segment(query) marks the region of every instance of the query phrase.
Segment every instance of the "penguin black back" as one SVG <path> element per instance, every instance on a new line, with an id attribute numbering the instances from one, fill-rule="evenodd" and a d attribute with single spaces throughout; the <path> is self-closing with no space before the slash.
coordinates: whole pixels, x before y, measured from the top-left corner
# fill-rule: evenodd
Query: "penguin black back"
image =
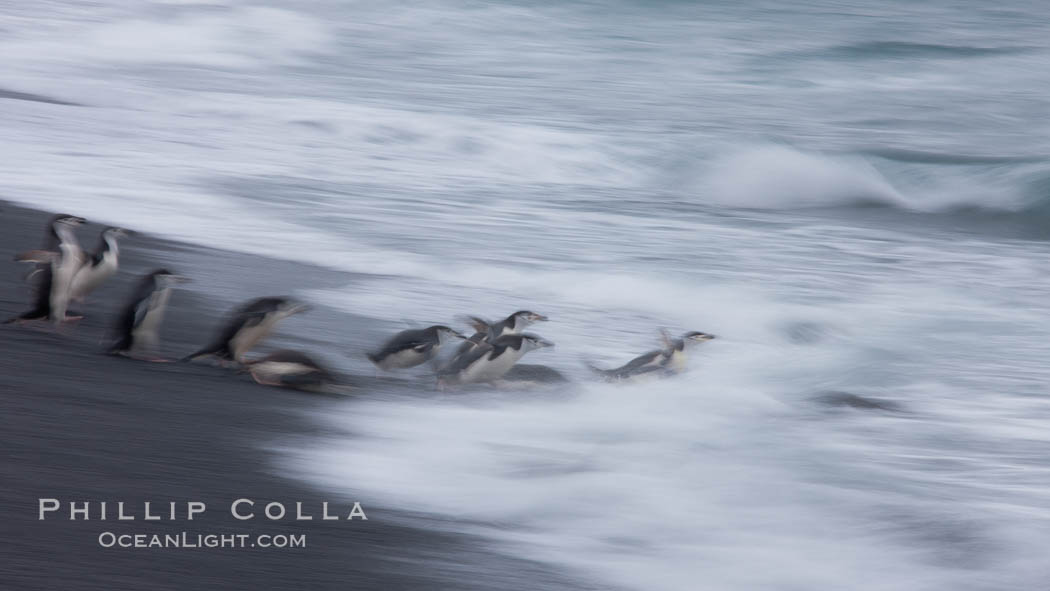
<path id="1" fill-rule="evenodd" d="M 408 348 L 431 348 L 440 342 L 440 330 L 451 331 L 447 326 L 436 325 L 422 329 L 411 329 L 403 331 L 395 335 L 386 342 L 380 350 L 367 354 L 370 360 L 376 361 Z"/>
<path id="2" fill-rule="evenodd" d="M 608 380 L 621 380 L 645 374 L 664 371 L 668 359 L 670 355 L 670 350 L 654 350 L 641 355 L 633 359 L 624 365 L 613 369 L 601 369 L 590 363 L 585 364 L 590 370 Z"/>
<path id="3" fill-rule="evenodd" d="M 284 310 L 290 313 L 306 309 L 306 306 L 297 304 L 293 299 L 281 296 L 259 298 L 248 302 L 234 309 L 229 319 L 222 327 L 217 336 L 209 345 L 183 358 L 182 361 L 188 361 L 207 355 L 212 355 L 224 361 L 235 361 L 234 341 L 243 330 L 258 327 L 266 320 L 267 316 Z"/>
<path id="4" fill-rule="evenodd" d="M 378 368 L 388 371 L 414 367 L 433 359 L 440 349 L 444 340 L 451 337 L 465 338 L 447 325 L 435 325 L 422 329 L 410 329 L 398 333 L 385 342 L 379 350 L 367 354 L 368 359 Z"/>

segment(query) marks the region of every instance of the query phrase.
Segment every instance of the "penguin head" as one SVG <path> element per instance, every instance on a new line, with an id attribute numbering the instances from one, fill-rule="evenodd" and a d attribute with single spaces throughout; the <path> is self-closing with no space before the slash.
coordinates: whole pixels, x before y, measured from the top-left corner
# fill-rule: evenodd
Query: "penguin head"
<path id="1" fill-rule="evenodd" d="M 441 325 L 436 325 L 429 328 L 437 335 L 439 342 L 444 342 L 447 340 L 453 338 L 466 339 L 468 338 L 455 330 L 447 326 Z"/>
<path id="2" fill-rule="evenodd" d="M 281 314 L 288 316 L 311 310 L 311 306 L 305 303 L 290 297 L 277 297 L 276 308 Z"/>
<path id="3" fill-rule="evenodd" d="M 521 337 L 522 346 L 525 351 L 529 351 L 547 347 L 553 347 L 554 343 L 536 335 L 532 334 L 523 334 Z"/>
<path id="4" fill-rule="evenodd" d="M 103 237 L 117 239 L 125 237 L 130 235 L 132 233 L 130 231 L 123 228 L 115 227 L 107 227 L 102 233 Z"/>
<path id="5" fill-rule="evenodd" d="M 52 224 L 55 225 L 62 224 L 70 226 L 78 226 L 86 222 L 85 218 L 68 214 L 57 214 L 52 219 Z"/>
<path id="6" fill-rule="evenodd" d="M 683 342 L 687 345 L 701 343 L 716 338 L 714 335 L 697 331 L 691 331 L 684 334 L 682 337 Z"/>
<path id="7" fill-rule="evenodd" d="M 176 274 L 166 269 L 157 269 L 150 273 L 150 277 L 161 287 L 168 287 L 178 283 L 191 281 L 187 278 Z"/>
<path id="8" fill-rule="evenodd" d="M 514 313 L 510 317 L 514 319 L 514 327 L 520 327 L 527 326 L 536 322 L 545 321 L 549 320 L 546 316 L 527 310 L 523 310 Z"/>

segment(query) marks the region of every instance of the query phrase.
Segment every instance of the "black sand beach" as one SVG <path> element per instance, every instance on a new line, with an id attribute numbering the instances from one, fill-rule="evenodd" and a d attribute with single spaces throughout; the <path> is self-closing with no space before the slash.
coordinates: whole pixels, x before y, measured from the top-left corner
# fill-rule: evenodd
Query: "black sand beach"
<path id="1" fill-rule="evenodd" d="M 107 326 L 139 275 L 163 265 L 196 281 L 174 293 L 163 331 L 166 355 L 185 354 L 208 338 L 221 315 L 242 298 L 289 293 L 300 287 L 322 287 L 346 283 L 350 277 L 304 265 L 218 251 L 138 235 L 124 241 L 120 273 L 91 297 L 84 320 L 66 335 L 15 325 L 0 326 L 0 548 L 0 589 L 501 589 L 580 588 L 579 584 L 534 563 L 506 557 L 478 540 L 436 532 L 432 518 L 394 513 L 381 499 L 355 497 L 353 481 L 342 490 L 315 491 L 279 475 L 265 449 L 268 443 L 314 434 L 317 428 L 303 418 L 303 410 L 321 410 L 348 400 L 265 388 L 234 372 L 199 364 L 136 362 L 100 354 Z M 39 246 L 48 214 L 2 203 L 0 221 L 0 316 L 8 318 L 26 307 L 25 268 L 11 261 L 15 252 Z M 329 309 L 319 308 L 288 323 L 274 341 L 332 355 L 354 355 L 379 328 Z M 102 548 L 98 542 L 100 534 L 306 534 L 307 547 L 278 549 L 244 548 Z M 270 521 L 261 515 L 264 504 L 280 501 L 292 512 L 298 500 L 315 519 Z M 321 503 L 328 500 L 334 512 L 346 516 L 354 500 L 361 502 L 369 520 L 320 521 Z M 98 501 L 125 502 L 136 521 L 98 520 Z M 178 502 L 179 519 L 143 522 L 142 501 L 151 501 L 165 513 L 169 502 Z M 256 518 L 240 522 L 229 514 L 230 503 L 241 497 L 255 500 Z M 68 502 L 92 501 L 90 520 L 69 520 Z M 63 509 L 38 520 L 39 498 L 60 499 Z M 204 501 L 208 511 L 191 522 L 185 519 L 185 502 Z M 92 249 L 100 227 L 90 224 L 78 232 L 86 249 Z M 401 526 L 406 517 L 419 528 Z M 358 395 L 368 396 L 367 381 Z"/>

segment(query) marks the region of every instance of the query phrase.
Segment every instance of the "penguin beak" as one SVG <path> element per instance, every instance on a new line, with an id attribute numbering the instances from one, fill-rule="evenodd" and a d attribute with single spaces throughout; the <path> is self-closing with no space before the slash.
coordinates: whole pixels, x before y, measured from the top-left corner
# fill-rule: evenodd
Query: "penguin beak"
<path id="1" fill-rule="evenodd" d="M 691 338 L 699 342 L 702 342 L 712 340 L 716 338 L 716 336 L 711 334 L 703 333 L 705 334 L 697 335 Z"/>
<path id="2" fill-rule="evenodd" d="M 297 314 L 305 312 L 312 310 L 312 306 L 308 304 L 303 303 L 299 303 L 291 308 L 289 311 L 290 314 Z"/>
<path id="3" fill-rule="evenodd" d="M 535 313 L 531 315 L 530 319 L 534 322 L 548 321 L 549 319 L 548 317 L 540 314 L 535 314 Z"/>
<path id="4" fill-rule="evenodd" d="M 550 347 L 554 347 L 555 345 L 554 343 L 545 339 L 537 339 L 537 343 L 538 347 L 543 348 Z"/>

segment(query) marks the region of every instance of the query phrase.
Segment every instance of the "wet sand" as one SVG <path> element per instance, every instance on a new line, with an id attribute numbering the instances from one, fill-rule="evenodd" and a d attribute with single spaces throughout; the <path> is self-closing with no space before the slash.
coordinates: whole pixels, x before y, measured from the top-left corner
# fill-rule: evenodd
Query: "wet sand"
<path id="1" fill-rule="evenodd" d="M 174 293 L 163 331 L 165 354 L 176 357 L 203 343 L 226 310 L 245 297 L 290 293 L 298 286 L 340 286 L 353 278 L 309 266 L 214 250 L 138 235 L 123 241 L 120 273 L 90 298 L 82 323 L 64 335 L 26 326 L 0 325 L 0 587 L 16 589 L 494 589 L 589 588 L 539 564 L 502 555 L 477 538 L 441 533 L 439 520 L 386 508 L 382 499 L 355 496 L 353 481 L 342 490 L 318 491 L 279 475 L 265 446 L 284 440 L 313 435 L 319 430 L 302 415 L 351 401 L 257 386 L 243 375 L 201 364 L 138 362 L 101 354 L 108 324 L 140 275 L 163 265 L 196 281 Z M 274 341 L 314 352 L 336 364 L 387 328 L 321 307 L 284 326 Z M 23 267 L 11 261 L 15 252 L 40 246 L 48 214 L 0 202 L 0 317 L 5 319 L 23 310 L 29 302 Z M 101 548 L 98 537 L 102 534 L 306 534 L 306 549 L 228 548 Z M 292 514 L 297 500 L 314 521 L 266 520 L 261 509 L 269 501 L 281 501 Z M 361 502 L 369 520 L 320 521 L 321 503 L 328 500 L 333 512 L 346 516 L 354 500 Z M 169 501 L 178 503 L 179 519 L 143 522 L 142 501 L 151 501 L 166 513 Z M 241 497 L 255 500 L 256 518 L 239 522 L 228 513 L 231 502 Z M 69 520 L 68 501 L 92 501 L 90 520 Z M 38 520 L 38 498 L 59 498 L 63 509 Z M 78 231 L 84 249 L 93 250 L 100 227 L 89 224 Z M 185 520 L 185 502 L 206 502 L 207 512 L 192 521 Z M 136 521 L 113 520 L 114 502 L 123 500 Z M 98 501 L 109 501 L 110 519 L 98 521 Z M 368 380 L 362 380 L 358 395 L 368 396 Z"/>

